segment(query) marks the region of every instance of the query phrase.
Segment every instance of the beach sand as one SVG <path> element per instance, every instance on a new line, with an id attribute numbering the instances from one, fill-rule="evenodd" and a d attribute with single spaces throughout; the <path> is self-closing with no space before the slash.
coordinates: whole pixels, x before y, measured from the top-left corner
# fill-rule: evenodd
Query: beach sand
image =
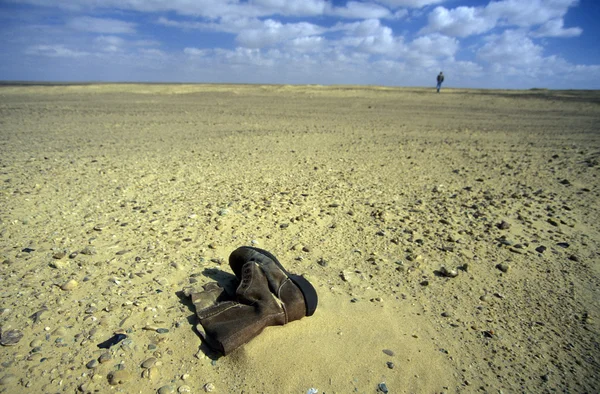
<path id="1" fill-rule="evenodd" d="M 511 91 L 391 88 L 338 86 L 181 85 L 92 85 L 0 86 L 0 321 L 4 345 L 0 349 L 0 393 L 125 392 L 305 393 L 313 387 L 320 393 L 375 393 L 383 382 L 389 393 L 600 392 L 600 179 L 600 92 L 588 91 Z M 283 326 L 271 327 L 231 355 L 219 358 L 201 348 L 193 309 L 180 290 L 231 277 L 227 258 L 236 247 L 252 244 L 274 253 L 289 271 L 307 276 L 321 299 L 315 315 Z M 122 332 L 127 339 L 105 351 L 96 345 Z"/>

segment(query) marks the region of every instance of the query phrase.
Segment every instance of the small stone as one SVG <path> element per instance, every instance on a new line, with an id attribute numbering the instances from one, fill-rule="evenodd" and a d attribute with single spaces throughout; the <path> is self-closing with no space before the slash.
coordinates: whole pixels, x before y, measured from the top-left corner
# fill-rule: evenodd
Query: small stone
<path id="1" fill-rule="evenodd" d="M 165 328 L 160 328 L 156 329 L 156 332 L 160 334 L 168 333 L 169 331 L 169 329 Z"/>
<path id="2" fill-rule="evenodd" d="M 111 354 L 109 352 L 105 352 L 99 356 L 98 361 L 101 363 L 105 363 L 111 360 L 112 358 Z"/>
<path id="3" fill-rule="evenodd" d="M 578 256 L 574 255 L 570 255 L 569 258 L 569 260 L 576 262 L 579 262 L 580 260 Z"/>
<path id="4" fill-rule="evenodd" d="M 559 226 L 558 222 L 557 222 L 554 220 L 550 218 L 549 219 L 548 217 L 547 222 L 553 226 L 557 227 Z"/>
<path id="5" fill-rule="evenodd" d="M 480 298 L 480 300 L 484 302 L 489 301 L 489 297 L 486 293 L 484 296 L 483 294 Z"/>
<path id="6" fill-rule="evenodd" d="M 343 281 L 347 282 L 351 282 L 354 276 L 353 272 L 344 270 L 345 271 L 342 271 L 341 275 L 340 275 Z"/>
<path id="7" fill-rule="evenodd" d="M 160 387 L 158 391 L 158 394 L 171 394 L 175 393 L 175 387 L 171 385 L 167 385 Z"/>
<path id="8" fill-rule="evenodd" d="M 420 284 L 420 285 L 425 287 L 429 285 L 429 281 L 427 280 L 423 280 L 425 281 L 421 281 Z"/>
<path id="9" fill-rule="evenodd" d="M 63 327 L 57 327 L 51 334 L 51 335 L 56 336 L 65 336 L 67 332 L 65 328 Z"/>
<path id="10" fill-rule="evenodd" d="M 157 359 L 155 357 L 151 357 L 147 359 L 141 364 L 142 368 L 146 368 L 147 369 L 153 367 L 156 363 Z"/>
<path id="11" fill-rule="evenodd" d="M 36 339 L 30 342 L 30 347 L 35 348 L 41 346 L 43 342 L 39 339 Z"/>
<path id="12" fill-rule="evenodd" d="M 129 371 L 123 369 L 123 370 L 114 371 L 109 374 L 108 377 L 109 383 L 112 385 L 116 385 L 123 384 L 129 381 L 131 378 Z"/>
<path id="13" fill-rule="evenodd" d="M 496 265 L 496 268 L 503 272 L 503 273 L 507 273 L 510 267 L 508 264 L 504 263 L 500 263 Z"/>
<path id="14" fill-rule="evenodd" d="M 215 387 L 214 384 L 210 383 L 206 383 L 203 388 L 205 392 L 210 392 L 214 391 Z"/>
<path id="15" fill-rule="evenodd" d="M 440 268 L 440 272 L 443 276 L 451 278 L 458 276 L 458 271 L 455 269 L 448 269 L 444 266 L 443 266 Z"/>
<path id="16" fill-rule="evenodd" d="M 396 366 L 395 365 L 393 362 L 389 361 L 385 363 L 388 365 L 386 366 L 390 369 L 392 369 Z"/>
<path id="17" fill-rule="evenodd" d="M 381 383 L 379 383 L 378 386 L 377 390 L 382 393 L 387 394 L 389 391 L 386 384 L 383 382 Z"/>
<path id="18" fill-rule="evenodd" d="M 392 350 L 388 349 L 383 349 L 382 352 L 387 355 L 391 357 L 393 357 L 395 354 Z"/>
<path id="19" fill-rule="evenodd" d="M 497 228 L 502 230 L 506 230 L 510 228 L 510 224 L 509 223 L 505 221 L 501 221 L 501 222 L 497 224 Z"/>
<path id="20" fill-rule="evenodd" d="M 72 259 L 76 257 L 79 253 L 75 251 L 76 252 L 72 252 L 70 255 L 69 253 L 69 257 L 68 255 L 69 259 Z"/>
<path id="21" fill-rule="evenodd" d="M 88 246 L 83 249 L 82 249 L 80 253 L 84 255 L 95 255 L 96 253 L 95 249 L 92 247 Z"/>
<path id="22" fill-rule="evenodd" d="M 305 246 L 302 247 L 302 251 L 307 252 L 307 253 L 311 251 L 311 248 L 310 247 L 305 245 Z"/>
<path id="23" fill-rule="evenodd" d="M 155 366 L 154 366 L 147 369 L 144 369 L 142 373 L 142 377 L 151 380 L 155 380 L 158 376 L 158 368 Z"/>
<path id="24" fill-rule="evenodd" d="M 190 386 L 184 385 L 180 386 L 177 391 L 179 392 L 177 393 L 191 393 L 191 389 Z"/>
<path id="25" fill-rule="evenodd" d="M 181 377 L 182 380 L 187 381 L 185 380 L 189 379 L 190 375 L 188 373 L 184 373 Z"/>
<path id="26" fill-rule="evenodd" d="M 99 364 L 98 360 L 94 360 L 96 359 L 89 361 L 86 365 L 86 366 L 88 369 L 92 369 L 96 368 Z"/>
<path id="27" fill-rule="evenodd" d="M 63 284 L 60 288 L 65 291 L 71 291 L 75 289 L 78 285 L 78 282 L 73 279 L 71 279 Z"/>
<path id="28" fill-rule="evenodd" d="M 55 259 L 61 259 L 65 257 L 66 255 L 66 253 L 64 252 L 58 252 L 52 255 L 54 256 L 51 256 Z"/>
<path id="29" fill-rule="evenodd" d="M 6 331 L 2 331 L 0 338 L 0 344 L 4 346 L 12 346 L 17 344 L 23 337 L 23 333 L 20 331 L 16 329 Z"/>
<path id="30" fill-rule="evenodd" d="M 446 311 L 442 313 L 441 316 L 444 317 L 448 318 L 453 316 L 452 312 L 448 312 Z"/>
<path id="31" fill-rule="evenodd" d="M 18 380 L 16 376 L 11 374 L 7 374 L 0 378 L 0 385 L 8 385 L 16 383 Z"/>
<path id="32" fill-rule="evenodd" d="M 547 248 L 545 246 L 541 245 L 542 246 L 538 246 L 535 250 L 539 253 L 544 253 Z"/>

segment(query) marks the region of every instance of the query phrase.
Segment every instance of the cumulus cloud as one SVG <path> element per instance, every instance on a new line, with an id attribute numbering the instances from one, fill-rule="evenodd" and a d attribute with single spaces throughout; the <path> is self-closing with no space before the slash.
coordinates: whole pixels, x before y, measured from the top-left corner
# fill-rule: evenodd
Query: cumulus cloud
<path id="1" fill-rule="evenodd" d="M 330 13 L 337 16 L 354 19 L 373 19 L 386 18 L 392 16 L 392 15 L 388 9 L 372 3 L 363 3 L 355 1 L 349 1 L 345 7 L 335 7 Z"/>
<path id="2" fill-rule="evenodd" d="M 439 4 L 444 2 L 447 0 L 377 0 L 378 3 L 394 8 L 400 7 L 415 8 L 421 8 L 430 5 Z"/>
<path id="3" fill-rule="evenodd" d="M 66 25 L 70 28 L 81 31 L 97 33 L 116 34 L 130 34 L 135 33 L 135 24 L 130 22 L 109 18 L 100 18 L 85 16 L 79 16 L 81 17 L 76 17 L 69 20 Z"/>
<path id="4" fill-rule="evenodd" d="M 485 9 L 476 7 L 460 7 L 450 10 L 440 6 L 434 9 L 428 16 L 429 25 L 422 32 L 439 32 L 450 36 L 465 37 L 470 35 L 483 33 L 493 28 L 496 24 L 496 20 L 485 15 Z"/>
<path id="5" fill-rule="evenodd" d="M 515 30 L 508 30 L 499 35 L 493 35 L 486 38 L 486 43 L 477 51 L 477 58 L 491 64 L 498 64 L 516 66 L 537 67 L 542 65 L 543 61 L 542 52 L 543 54 L 543 48 L 535 43 L 521 31 Z"/>
<path id="6" fill-rule="evenodd" d="M 553 36 L 564 36 L 581 34 L 581 29 L 577 28 L 564 29 L 562 25 L 564 16 L 569 8 L 577 4 L 579 0 L 531 0 L 527 1 L 515 0 L 491 1 L 486 7 L 470 7 L 460 6 L 453 9 L 448 9 L 442 6 L 436 7 L 428 16 L 428 25 L 421 30 L 422 33 L 438 32 L 452 36 L 461 37 L 485 33 L 499 26 L 533 27 L 542 24 L 551 24 L 539 29 L 556 34 Z"/>
<path id="7" fill-rule="evenodd" d="M 275 20 L 269 19 L 262 22 L 262 26 L 255 28 L 242 30 L 236 37 L 236 41 L 241 45 L 248 48 L 260 48 L 273 45 L 282 42 L 301 37 L 313 36 L 321 33 L 326 30 L 314 24 L 306 22 L 284 24 Z"/>
<path id="8" fill-rule="evenodd" d="M 582 34 L 582 29 L 577 27 L 569 28 L 564 28 L 564 23 L 562 19 L 554 19 L 545 23 L 539 28 L 533 32 L 533 36 L 538 37 L 573 37 L 578 36 Z"/>

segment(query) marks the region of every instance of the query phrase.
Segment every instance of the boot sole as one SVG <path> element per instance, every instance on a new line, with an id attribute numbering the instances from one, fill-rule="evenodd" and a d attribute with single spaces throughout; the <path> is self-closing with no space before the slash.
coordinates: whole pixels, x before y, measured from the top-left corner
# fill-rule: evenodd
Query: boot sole
<path id="1" fill-rule="evenodd" d="M 258 248 L 249 246 L 245 246 L 241 248 L 250 249 L 264 255 L 274 261 L 276 264 L 290 279 L 301 291 L 304 297 L 306 306 L 306 316 L 312 316 L 316 310 L 318 302 L 317 292 L 310 282 L 302 276 L 293 274 L 291 274 L 287 271 L 273 254 L 265 250 Z"/>

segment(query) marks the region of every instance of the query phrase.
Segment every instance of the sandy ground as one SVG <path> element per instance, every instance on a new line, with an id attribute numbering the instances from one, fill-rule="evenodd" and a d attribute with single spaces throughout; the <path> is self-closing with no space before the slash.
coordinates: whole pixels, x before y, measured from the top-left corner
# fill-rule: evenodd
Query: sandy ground
<path id="1" fill-rule="evenodd" d="M 600 180 L 600 92 L 445 90 L 307 86 L 181 85 L 2 86 L 0 87 L 0 321 L 4 345 L 0 349 L 0 393 L 140 392 L 305 393 L 313 387 L 320 393 L 375 393 L 382 382 L 390 393 L 485 393 L 542 392 L 595 393 L 600 391 Z M 239 246 L 252 244 L 273 252 L 289 271 L 306 275 L 319 291 L 320 303 L 314 316 L 279 327 L 272 327 L 230 356 L 218 358 L 201 350 L 193 310 L 180 292 L 184 287 L 229 278 L 228 255 Z M 121 332 L 129 338 L 105 351 L 96 345 Z"/>

